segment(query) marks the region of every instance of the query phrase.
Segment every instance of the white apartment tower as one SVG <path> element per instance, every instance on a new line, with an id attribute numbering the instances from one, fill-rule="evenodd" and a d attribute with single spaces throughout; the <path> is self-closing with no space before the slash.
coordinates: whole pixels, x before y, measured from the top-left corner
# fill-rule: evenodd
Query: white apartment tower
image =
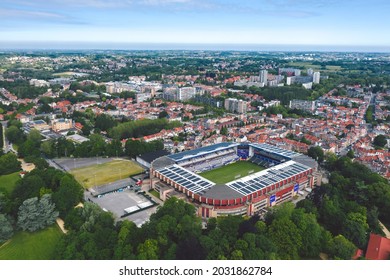
<path id="1" fill-rule="evenodd" d="M 260 70 L 259 79 L 260 77 L 260 83 L 268 84 L 267 83 L 268 75 L 268 71 L 266 70 Z"/>
<path id="2" fill-rule="evenodd" d="M 316 84 L 320 83 L 320 72 L 314 72 L 313 75 L 313 83 Z"/>

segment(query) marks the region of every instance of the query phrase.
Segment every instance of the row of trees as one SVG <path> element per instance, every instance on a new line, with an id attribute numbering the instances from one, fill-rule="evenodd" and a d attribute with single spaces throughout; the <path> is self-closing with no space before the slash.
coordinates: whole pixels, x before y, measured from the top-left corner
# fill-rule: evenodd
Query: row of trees
<path id="1" fill-rule="evenodd" d="M 47 92 L 48 88 L 46 87 L 36 87 L 30 86 L 28 81 L 22 80 L 16 80 L 12 82 L 7 81 L 3 80 L 5 81 L 0 81 L 0 88 L 4 88 L 19 98 L 30 98 L 32 99 L 46 92 Z"/>
<path id="2" fill-rule="evenodd" d="M 175 127 L 178 127 L 182 125 L 180 122 L 169 122 L 165 117 L 160 119 L 152 120 L 148 119 L 144 119 L 140 120 L 122 123 L 112 128 L 109 132 L 109 136 L 114 139 L 118 139 L 137 138 L 157 133 L 163 129 L 171 129 Z"/>
<path id="3" fill-rule="evenodd" d="M 257 94 L 263 96 L 267 100 L 273 100 L 275 99 L 280 100 L 282 105 L 288 105 L 291 100 L 296 99 L 308 100 L 311 96 L 311 91 L 303 88 L 304 87 L 292 87 L 294 86 L 286 87 L 275 87 L 259 88 L 252 86 L 254 87 L 249 87 L 248 92 L 252 94 Z"/>
<path id="4" fill-rule="evenodd" d="M 159 140 L 148 142 L 129 139 L 126 143 L 124 149 L 120 140 L 113 140 L 108 144 L 100 134 L 93 134 L 89 136 L 89 141 L 87 141 L 77 144 L 63 137 L 56 140 L 52 140 L 46 141 L 41 144 L 40 149 L 44 154 L 50 158 L 57 157 L 89 157 L 102 156 L 115 157 L 128 156 L 132 157 L 149 152 L 160 150 L 164 148 L 163 142 Z"/>
<path id="5" fill-rule="evenodd" d="M 13 121 L 10 126 L 6 131 L 7 138 L 12 142 L 18 144 L 18 155 L 23 158 L 28 162 L 30 162 L 47 167 L 46 163 L 40 156 L 43 152 L 48 158 L 59 157 L 90 157 L 101 156 L 118 157 L 126 155 L 132 157 L 149 152 L 160 150 L 164 148 L 163 143 L 158 140 L 147 142 L 129 139 L 126 144 L 124 149 L 119 139 L 115 139 L 108 143 L 102 135 L 98 134 L 93 134 L 89 136 L 89 140 L 78 144 L 63 137 L 62 138 L 43 141 L 39 131 L 34 129 L 26 136 L 20 128 L 20 123 Z M 6 170 L 14 170 L 14 164 L 0 165 L 0 175 L 2 171 L 10 173 Z M 4 158 L 4 160 L 10 161 L 11 154 Z M 162 123 L 167 124 L 167 120 L 161 120 Z"/>
<path id="6" fill-rule="evenodd" d="M 313 213 L 308 213 L 302 208 L 294 208 L 293 204 L 287 203 L 273 209 L 264 222 L 255 217 L 247 220 L 239 216 L 232 216 L 209 219 L 207 229 L 202 229 L 201 220 L 195 214 L 195 207 L 181 200 L 172 197 L 152 215 L 149 222 L 139 228 L 131 221 L 123 221 L 116 224 L 111 214 L 101 210 L 97 205 L 86 203 L 84 208 L 72 210 L 65 221 L 65 225 L 71 232 L 62 239 L 56 255 L 59 259 L 198 259 L 302 259 L 318 259 L 321 252 L 327 253 L 330 259 L 350 259 L 356 247 L 342 235 L 333 236 L 318 223 Z"/>

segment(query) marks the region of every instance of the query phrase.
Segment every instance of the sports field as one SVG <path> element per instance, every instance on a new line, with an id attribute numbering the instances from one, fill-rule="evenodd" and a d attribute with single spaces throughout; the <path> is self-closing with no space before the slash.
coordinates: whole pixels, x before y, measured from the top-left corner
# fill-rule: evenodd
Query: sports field
<path id="1" fill-rule="evenodd" d="M 96 164 L 89 166 L 84 167 L 71 170 L 70 172 L 83 187 L 88 188 L 95 186 L 99 186 L 114 182 L 142 172 L 143 168 L 136 163 L 132 161 L 126 160 L 115 160 L 100 164 Z"/>
<path id="2" fill-rule="evenodd" d="M 49 260 L 53 259 L 54 255 L 55 249 L 60 239 L 63 234 L 56 224 L 50 227 L 40 231 L 31 233 L 22 231 L 15 234 L 9 242 L 7 242 L 0 247 L 0 260 Z"/>
<path id="3" fill-rule="evenodd" d="M 201 176 L 217 184 L 224 184 L 234 180 L 240 178 L 247 176 L 249 172 L 254 173 L 266 169 L 253 163 L 246 161 L 238 161 L 238 162 L 231 164 L 209 171 L 204 172 L 199 174 Z"/>
<path id="4" fill-rule="evenodd" d="M 15 172 L 7 175 L 4 175 L 0 176 L 0 192 L 3 190 L 7 192 L 7 193 L 11 193 L 12 192 L 14 188 L 16 183 L 20 178 L 19 172 Z"/>

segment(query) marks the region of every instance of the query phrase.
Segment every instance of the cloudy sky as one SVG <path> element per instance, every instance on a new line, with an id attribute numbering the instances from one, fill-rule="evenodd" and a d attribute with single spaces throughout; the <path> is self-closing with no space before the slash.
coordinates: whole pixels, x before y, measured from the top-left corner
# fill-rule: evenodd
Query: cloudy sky
<path id="1" fill-rule="evenodd" d="M 250 44 L 299 45 L 374 46 L 390 47 L 389 22 L 390 1 L 386 0 L 234 0 L 30 0 L 0 0 L 0 43 L 7 44 L 11 42 L 78 42 L 91 43 L 95 42 L 112 43 L 174 43 L 197 44 Z"/>

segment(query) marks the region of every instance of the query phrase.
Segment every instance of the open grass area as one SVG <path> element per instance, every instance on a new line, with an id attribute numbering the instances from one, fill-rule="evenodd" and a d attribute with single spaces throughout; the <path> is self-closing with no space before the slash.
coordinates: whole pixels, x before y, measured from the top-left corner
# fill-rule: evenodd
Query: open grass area
<path id="1" fill-rule="evenodd" d="M 136 163 L 132 161 L 126 160 L 114 160 L 101 164 L 97 164 L 85 167 L 74 169 L 70 172 L 76 179 L 80 184 L 86 188 L 103 185 L 123 179 L 132 175 L 138 174 L 142 172 L 143 168 Z"/>
<path id="2" fill-rule="evenodd" d="M 238 161 L 238 162 L 231 164 L 209 171 L 204 172 L 199 174 L 201 176 L 217 184 L 224 184 L 234 180 L 240 178 L 247 176 L 250 172 L 255 173 L 259 171 L 264 170 L 265 168 L 252 163 L 247 161 Z"/>
<path id="3" fill-rule="evenodd" d="M 299 61 L 297 61 L 293 62 L 289 62 L 288 65 L 290 67 L 304 67 L 305 69 L 301 71 L 306 72 L 306 69 L 312 68 L 314 71 L 329 72 L 341 71 L 343 69 L 341 66 L 327 65 L 324 67 L 327 69 L 323 69 L 321 66 L 321 65 L 312 64 L 311 62 Z"/>
<path id="4" fill-rule="evenodd" d="M 4 191 L 3 190 L 8 193 L 11 193 L 13 190 L 17 181 L 20 179 L 19 172 L 15 172 L 7 175 L 4 175 L 0 176 L 0 191 Z"/>
<path id="5" fill-rule="evenodd" d="M 157 198 L 160 199 L 160 195 L 157 191 L 153 190 L 151 190 L 148 192 Z"/>
<path id="6" fill-rule="evenodd" d="M 58 77 L 63 77 L 67 78 L 72 77 L 75 75 L 75 72 L 70 72 L 70 71 L 68 72 L 54 73 L 53 76 Z"/>
<path id="7" fill-rule="evenodd" d="M 55 249 L 62 235 L 61 231 L 56 224 L 48 228 L 37 232 L 32 233 L 28 232 L 19 232 L 15 234 L 11 240 L 0 247 L 0 260 L 49 260 L 53 259 Z"/>

